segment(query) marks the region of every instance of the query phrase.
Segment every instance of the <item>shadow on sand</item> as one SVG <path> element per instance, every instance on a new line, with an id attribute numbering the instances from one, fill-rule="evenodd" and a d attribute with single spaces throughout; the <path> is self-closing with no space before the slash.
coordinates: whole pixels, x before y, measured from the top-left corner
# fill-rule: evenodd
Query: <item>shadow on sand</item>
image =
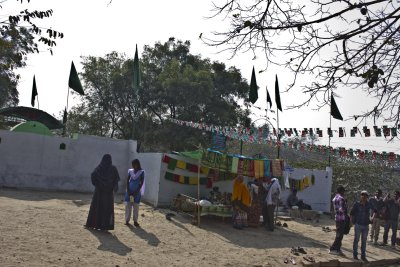
<path id="1" fill-rule="evenodd" d="M 150 245 L 156 247 L 159 245 L 160 241 L 157 237 L 157 236 L 152 233 L 147 232 L 147 231 L 142 228 L 138 228 L 131 225 L 128 225 L 129 229 L 139 237 L 144 240 Z"/>
<path id="2" fill-rule="evenodd" d="M 90 229 L 87 230 L 92 233 L 100 241 L 100 245 L 98 246 L 98 250 L 107 251 L 123 256 L 125 256 L 132 251 L 132 248 L 131 248 L 127 246 L 123 243 L 113 234 L 109 232 L 105 231 L 101 231 Z"/>

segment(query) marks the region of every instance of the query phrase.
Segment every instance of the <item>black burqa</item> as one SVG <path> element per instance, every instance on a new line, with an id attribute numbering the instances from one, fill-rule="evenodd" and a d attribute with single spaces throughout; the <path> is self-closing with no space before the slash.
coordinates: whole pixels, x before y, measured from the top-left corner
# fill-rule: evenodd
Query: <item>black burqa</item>
<path id="1" fill-rule="evenodd" d="M 106 153 L 103 157 L 99 165 L 95 169 L 91 175 L 91 179 L 92 183 L 95 187 L 95 189 L 90 208 L 86 224 L 86 227 L 103 230 L 114 230 L 114 198 L 113 194 L 114 190 L 118 187 L 118 182 L 120 178 L 116 167 L 112 165 L 112 159 L 110 155 Z"/>

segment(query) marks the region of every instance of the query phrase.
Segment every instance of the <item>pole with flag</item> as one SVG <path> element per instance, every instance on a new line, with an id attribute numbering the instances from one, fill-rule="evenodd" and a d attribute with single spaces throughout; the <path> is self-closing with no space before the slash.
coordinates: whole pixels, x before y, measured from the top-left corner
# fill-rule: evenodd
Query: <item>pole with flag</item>
<path id="1" fill-rule="evenodd" d="M 63 121 L 64 125 L 63 133 L 65 136 L 66 132 L 66 128 L 67 116 L 69 100 L 69 90 L 70 88 L 81 95 L 84 95 L 84 91 L 77 72 L 74 64 L 72 60 L 71 65 L 70 73 L 68 82 L 67 99 L 67 104 L 64 111 Z"/>
<path id="2" fill-rule="evenodd" d="M 249 100 L 253 105 L 258 99 L 258 87 L 256 79 L 255 70 L 254 66 L 253 66 L 251 78 L 249 94 Z M 243 152 L 243 141 L 244 140 L 240 139 L 240 152 L 241 156 Z M 247 125 L 244 126 L 247 127 Z"/>
<path id="3" fill-rule="evenodd" d="M 31 104 L 33 108 L 35 105 L 35 100 L 37 96 L 38 108 L 39 110 L 39 101 L 37 88 L 36 83 L 35 75 L 34 74 L 33 81 L 32 89 L 31 100 Z"/>
<path id="4" fill-rule="evenodd" d="M 133 110 L 132 119 L 132 139 L 134 139 L 135 125 L 135 118 L 138 114 L 136 113 L 138 113 L 139 95 L 141 78 L 140 73 L 140 66 L 139 61 L 137 43 L 134 57 L 133 66 L 133 83 L 132 85 L 133 89 L 133 93 L 135 106 Z"/>
<path id="5" fill-rule="evenodd" d="M 330 124 L 329 128 L 331 129 L 332 128 L 331 123 L 332 125 L 332 117 L 339 120 L 343 121 L 343 118 L 339 110 L 335 100 L 334 97 L 333 92 L 331 92 L 330 97 Z M 330 168 L 331 164 L 331 151 L 330 146 L 331 140 L 331 136 L 332 135 L 328 134 L 329 135 L 328 154 L 328 165 Z"/>
<path id="6" fill-rule="evenodd" d="M 266 98 L 267 104 L 265 112 L 266 110 L 266 121 L 268 121 L 268 103 L 270 107 L 269 109 L 273 108 L 272 107 L 272 101 L 269 93 L 267 87 L 266 88 L 266 96 L 267 94 Z"/>
<path id="7" fill-rule="evenodd" d="M 279 109 L 282 113 L 282 108 L 281 103 L 279 86 L 278 79 L 277 75 L 276 74 L 275 89 L 275 100 L 277 107 L 277 131 L 278 143 L 277 154 L 278 160 L 280 157 L 280 138 L 279 121 Z"/>

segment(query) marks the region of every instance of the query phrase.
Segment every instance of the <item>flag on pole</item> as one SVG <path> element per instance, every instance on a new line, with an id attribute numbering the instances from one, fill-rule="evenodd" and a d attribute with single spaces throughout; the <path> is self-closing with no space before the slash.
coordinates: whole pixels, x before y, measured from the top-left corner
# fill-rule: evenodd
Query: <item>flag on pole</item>
<path id="1" fill-rule="evenodd" d="M 75 67 L 73 62 L 72 60 L 68 85 L 69 85 L 69 87 L 81 95 L 84 95 L 83 87 L 82 86 L 79 78 Z"/>
<path id="2" fill-rule="evenodd" d="M 268 102 L 270 106 L 270 110 L 272 107 L 272 101 L 269 93 L 267 88 L 266 87 L 267 95 L 267 104 Z"/>
<path id="3" fill-rule="evenodd" d="M 31 100 L 31 104 L 33 108 L 35 105 L 35 100 L 36 96 L 38 96 L 37 88 L 36 83 L 35 76 L 34 74 L 33 81 L 32 91 Z"/>
<path id="4" fill-rule="evenodd" d="M 63 124 L 65 125 L 67 121 L 67 109 L 65 108 L 63 116 Z"/>
<path id="5" fill-rule="evenodd" d="M 278 109 L 282 112 L 282 109 L 280 97 L 280 91 L 279 89 L 278 78 L 276 74 L 275 89 L 275 101 Z"/>
<path id="6" fill-rule="evenodd" d="M 251 79 L 249 95 L 249 98 L 250 102 L 254 104 L 257 101 L 258 97 L 258 88 L 256 80 L 254 65 L 253 67 Z"/>
<path id="7" fill-rule="evenodd" d="M 139 64 L 138 51 L 137 46 L 136 44 L 136 49 L 133 64 L 133 87 L 136 91 L 137 90 L 140 88 L 140 68 Z"/>
<path id="8" fill-rule="evenodd" d="M 331 93 L 331 116 L 336 119 L 344 121 L 343 120 L 343 118 L 338 108 L 334 98 L 333 93 Z"/>

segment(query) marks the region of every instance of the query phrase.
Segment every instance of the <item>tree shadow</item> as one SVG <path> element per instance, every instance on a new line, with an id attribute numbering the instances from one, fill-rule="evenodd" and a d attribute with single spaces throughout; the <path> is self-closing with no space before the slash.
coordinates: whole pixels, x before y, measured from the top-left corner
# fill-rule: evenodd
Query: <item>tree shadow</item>
<path id="1" fill-rule="evenodd" d="M 128 225 L 129 229 L 139 237 L 144 240 L 150 245 L 156 247 L 159 245 L 160 241 L 157 237 L 157 236 L 152 233 L 147 232 L 147 231 L 140 227 L 135 227 L 131 225 Z"/>
<path id="2" fill-rule="evenodd" d="M 132 248 L 131 248 L 127 246 L 123 243 L 113 234 L 109 232 L 105 231 L 100 231 L 91 229 L 87 229 L 100 241 L 100 244 L 97 249 L 100 250 L 104 251 L 108 251 L 122 256 L 125 256 L 132 251 Z"/>

